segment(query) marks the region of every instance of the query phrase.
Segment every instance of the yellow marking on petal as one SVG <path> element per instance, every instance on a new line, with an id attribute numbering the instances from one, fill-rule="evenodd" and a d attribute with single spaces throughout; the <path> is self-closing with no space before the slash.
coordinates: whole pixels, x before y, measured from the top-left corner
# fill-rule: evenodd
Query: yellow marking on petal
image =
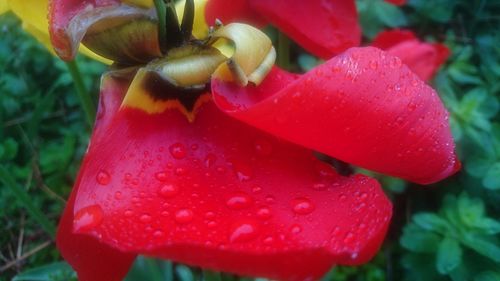
<path id="1" fill-rule="evenodd" d="M 137 73 L 132 82 L 125 96 L 121 106 L 123 108 L 125 107 L 139 109 L 149 114 L 159 114 L 168 110 L 178 110 L 185 115 L 189 122 L 193 122 L 195 120 L 198 109 L 206 102 L 210 101 L 211 97 L 208 93 L 200 95 L 197 99 L 192 110 L 187 110 L 185 106 L 177 99 L 162 100 L 154 98 L 154 94 L 147 91 L 144 87 L 144 83 L 146 76 L 150 71 L 142 67 Z"/>
<path id="2" fill-rule="evenodd" d="M 204 16 L 205 12 L 205 7 L 208 0 L 194 0 L 195 9 L 194 18 L 193 28 L 192 35 L 197 39 L 201 39 L 205 38 L 208 34 L 209 29 Z M 178 15 L 179 22 L 182 22 L 184 12 L 185 0 L 182 0 L 177 2 L 175 6 L 177 15 Z"/>

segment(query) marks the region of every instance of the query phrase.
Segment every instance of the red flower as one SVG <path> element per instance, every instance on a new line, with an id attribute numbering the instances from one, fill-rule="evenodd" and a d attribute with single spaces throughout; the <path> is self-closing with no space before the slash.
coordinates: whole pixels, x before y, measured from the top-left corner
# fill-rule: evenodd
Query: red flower
<path id="1" fill-rule="evenodd" d="M 437 43 L 427 43 L 419 40 L 412 31 L 399 29 L 380 32 L 373 41 L 372 46 L 385 50 L 389 53 L 398 57 L 415 73 L 423 80 L 427 81 L 431 78 L 450 55 L 449 49 L 443 44 Z"/>
<path id="2" fill-rule="evenodd" d="M 147 72 L 149 64 L 133 71 L 123 69 L 103 75 L 99 112 L 90 145 L 58 229 L 57 244 L 64 258 L 75 268 L 81 281 L 108 281 L 121 280 L 137 254 L 160 257 L 212 269 L 284 280 L 317 279 L 335 264 L 355 265 L 368 261 L 380 247 L 391 217 L 391 205 L 376 180 L 363 175 L 341 176 L 328 164 L 313 157 L 314 150 L 363 167 L 420 183 L 436 182 L 454 173 L 458 168 L 447 118 L 448 114 L 434 91 L 403 65 L 400 59 L 375 48 L 352 48 L 302 76 L 273 68 L 260 85 L 241 86 L 214 78 L 209 91 L 199 91 L 192 87 L 179 89 L 161 79 L 159 72 Z M 51 30 L 56 51 L 70 59 L 80 39 L 95 47 L 95 42 L 121 32 L 117 25 L 122 18 L 152 22 L 146 11 L 134 9 L 134 15 L 117 1 L 78 1 L 52 0 Z M 155 52 L 154 44 L 142 44 L 148 52 L 140 53 L 135 47 L 142 42 L 134 35 L 126 44 L 134 49 L 113 49 L 112 56 L 122 58 L 128 63 L 147 57 Z M 107 33 L 108 26 L 103 15 L 120 11 L 111 22 L 111 32 Z M 127 32 L 136 27 L 135 22 L 125 21 Z M 82 15 L 93 16 L 95 21 L 78 21 Z M 169 51 L 167 63 L 176 60 Z M 111 37 L 113 47 L 121 37 Z M 88 24 L 82 32 L 82 23 Z"/>

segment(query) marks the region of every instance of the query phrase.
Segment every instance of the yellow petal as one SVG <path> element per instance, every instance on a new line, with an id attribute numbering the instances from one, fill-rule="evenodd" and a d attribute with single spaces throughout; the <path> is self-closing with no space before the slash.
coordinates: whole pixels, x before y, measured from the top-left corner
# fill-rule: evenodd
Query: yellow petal
<path id="1" fill-rule="evenodd" d="M 5 0 L 0 0 L 0 15 L 4 13 L 9 10 L 9 8 L 7 4 L 7 1 Z"/>
<path id="2" fill-rule="evenodd" d="M 205 15 L 205 7 L 208 0 L 194 0 L 195 8 L 194 20 L 193 27 L 193 31 L 192 33 L 195 38 L 200 39 L 205 38 L 208 34 L 209 29 L 206 23 L 204 13 Z M 176 11 L 178 16 L 179 22 L 182 22 L 183 14 L 184 12 L 185 0 L 181 0 L 176 3 Z"/>

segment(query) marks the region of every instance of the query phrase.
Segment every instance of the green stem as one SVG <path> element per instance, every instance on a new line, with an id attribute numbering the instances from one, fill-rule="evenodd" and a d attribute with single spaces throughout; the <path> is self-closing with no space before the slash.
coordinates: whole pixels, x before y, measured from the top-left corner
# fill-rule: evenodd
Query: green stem
<path id="1" fill-rule="evenodd" d="M 66 62 L 67 67 L 73 80 L 79 100 L 82 107 L 84 111 L 89 127 L 92 128 L 95 119 L 96 113 L 95 106 L 89 94 L 83 81 L 82 76 L 78 67 L 77 63 L 73 60 L 74 61 Z"/>
<path id="2" fill-rule="evenodd" d="M 28 193 L 20 186 L 16 183 L 15 179 L 11 176 L 11 172 L 8 171 L 4 166 L 5 165 L 0 165 L 0 180 L 6 188 L 10 189 L 17 199 L 26 210 L 42 227 L 53 239 L 55 236 L 56 228 L 54 224 L 34 205 L 33 201 Z"/>
<path id="3" fill-rule="evenodd" d="M 290 70 L 290 40 L 284 33 L 280 32 L 278 34 L 278 51 L 277 64 L 282 68 L 286 70 Z"/>
<path id="4" fill-rule="evenodd" d="M 156 9 L 158 19 L 159 37 L 160 46 L 163 53 L 166 53 L 167 50 L 165 49 L 166 45 L 167 32 L 166 29 L 166 9 L 165 4 L 163 0 L 154 0 L 154 4 Z"/>

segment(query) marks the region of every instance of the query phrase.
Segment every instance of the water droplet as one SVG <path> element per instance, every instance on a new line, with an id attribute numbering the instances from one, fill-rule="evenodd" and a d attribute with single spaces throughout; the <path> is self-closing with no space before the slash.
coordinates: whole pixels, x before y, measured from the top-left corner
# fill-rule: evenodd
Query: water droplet
<path id="1" fill-rule="evenodd" d="M 168 179 L 167 173 L 165 172 L 159 172 L 155 174 L 155 177 L 158 181 L 163 182 L 167 181 Z"/>
<path id="2" fill-rule="evenodd" d="M 354 234 L 350 232 L 348 233 L 347 233 L 344 239 L 344 243 L 347 244 L 349 244 L 353 242 L 354 240 Z"/>
<path id="3" fill-rule="evenodd" d="M 194 215 L 192 211 L 189 209 L 179 209 L 175 214 L 175 220 L 177 223 L 184 224 L 189 223 L 194 219 Z"/>
<path id="4" fill-rule="evenodd" d="M 227 207 L 231 209 L 238 210 L 244 209 L 249 207 L 251 206 L 253 202 L 252 198 L 248 195 L 244 193 L 239 193 L 227 199 L 226 204 Z"/>
<path id="5" fill-rule="evenodd" d="M 205 218 L 210 219 L 214 219 L 216 215 L 214 212 L 209 212 L 211 211 L 205 213 Z"/>
<path id="6" fill-rule="evenodd" d="M 184 144 L 180 143 L 175 143 L 169 147 L 169 150 L 172 156 L 176 159 L 181 159 L 185 158 L 187 154 L 187 150 Z"/>
<path id="7" fill-rule="evenodd" d="M 159 195 L 165 198 L 171 198 L 177 195 L 179 191 L 179 189 L 177 185 L 169 184 L 164 184 L 166 185 L 162 185 L 159 191 Z"/>
<path id="8" fill-rule="evenodd" d="M 397 68 L 402 66 L 402 64 L 401 60 L 397 57 L 393 57 L 390 61 L 390 67 L 393 68 Z"/>
<path id="9" fill-rule="evenodd" d="M 326 190 L 327 187 L 326 184 L 320 183 L 315 183 L 312 188 L 315 190 L 322 191 L 322 190 Z"/>
<path id="10" fill-rule="evenodd" d="M 330 164 L 320 161 L 318 162 L 316 162 L 315 167 L 316 171 L 319 176 L 327 178 L 331 178 L 336 176 L 336 173 L 332 166 Z"/>
<path id="11" fill-rule="evenodd" d="M 253 177 L 253 170 L 251 166 L 244 162 L 240 161 L 233 161 L 232 164 L 233 169 L 236 175 L 240 181 L 248 181 L 252 179 Z"/>
<path id="12" fill-rule="evenodd" d="M 294 224 L 296 225 L 292 225 L 291 229 L 290 227 L 290 232 L 293 234 L 297 234 L 301 232 L 302 231 L 302 227 L 298 225 Z"/>
<path id="13" fill-rule="evenodd" d="M 95 228 L 100 225 L 103 219 L 103 212 L 102 208 L 98 205 L 91 205 L 81 209 L 75 213 L 74 217 L 73 226 L 75 231 L 82 232 L 86 232 L 91 230 Z"/>
<path id="14" fill-rule="evenodd" d="M 314 205 L 309 199 L 305 198 L 297 198 L 292 201 L 293 211 L 298 214 L 301 215 L 305 215 L 310 213 L 314 210 L 315 206 Z"/>
<path id="15" fill-rule="evenodd" d="M 272 152 L 273 148 L 271 143 L 265 139 L 257 139 L 254 144 L 254 148 L 257 154 L 263 156 L 268 156 L 272 154 Z"/>
<path id="16" fill-rule="evenodd" d="M 378 62 L 374 60 L 370 61 L 369 64 L 370 68 L 374 70 L 378 69 Z"/>
<path id="17" fill-rule="evenodd" d="M 132 217 L 134 214 L 135 213 L 131 210 L 129 209 L 125 211 L 124 214 L 126 217 Z"/>
<path id="18" fill-rule="evenodd" d="M 111 177 L 109 173 L 103 170 L 102 170 L 97 173 L 96 178 L 97 183 L 101 185 L 108 185 L 110 183 L 111 179 Z"/>
<path id="19" fill-rule="evenodd" d="M 160 230 L 156 230 L 153 234 L 153 237 L 158 238 L 160 238 L 164 236 L 164 232 Z"/>
<path id="20" fill-rule="evenodd" d="M 147 214 L 142 214 L 139 218 L 139 220 L 143 223 L 148 223 L 152 221 L 152 219 L 151 215 Z"/>
<path id="21" fill-rule="evenodd" d="M 215 154 L 210 153 L 206 155 L 204 162 L 206 167 L 209 168 L 213 166 L 216 161 L 217 158 Z"/>
<path id="22" fill-rule="evenodd" d="M 122 197 L 122 192 L 118 191 L 116 191 L 114 195 L 114 197 L 116 200 L 120 200 Z"/>
<path id="23" fill-rule="evenodd" d="M 175 169 L 174 172 L 177 176 L 181 176 L 186 174 L 187 172 L 187 170 L 186 169 L 182 167 L 179 167 Z"/>
<path id="24" fill-rule="evenodd" d="M 258 234 L 257 227 L 254 223 L 248 222 L 240 222 L 242 223 L 235 224 L 232 228 L 230 232 L 229 240 L 232 244 L 233 243 L 247 242 L 255 238 Z"/>
<path id="25" fill-rule="evenodd" d="M 261 192 L 262 191 L 262 187 L 258 186 L 254 186 L 253 188 L 252 186 L 252 192 L 257 193 Z"/>
<path id="26" fill-rule="evenodd" d="M 268 236 L 266 237 L 262 240 L 264 244 L 269 245 L 273 243 L 274 242 L 274 238 L 272 236 Z"/>
<path id="27" fill-rule="evenodd" d="M 271 211 L 269 208 L 265 207 L 262 207 L 257 210 L 257 216 L 262 219 L 268 219 L 272 216 Z"/>

